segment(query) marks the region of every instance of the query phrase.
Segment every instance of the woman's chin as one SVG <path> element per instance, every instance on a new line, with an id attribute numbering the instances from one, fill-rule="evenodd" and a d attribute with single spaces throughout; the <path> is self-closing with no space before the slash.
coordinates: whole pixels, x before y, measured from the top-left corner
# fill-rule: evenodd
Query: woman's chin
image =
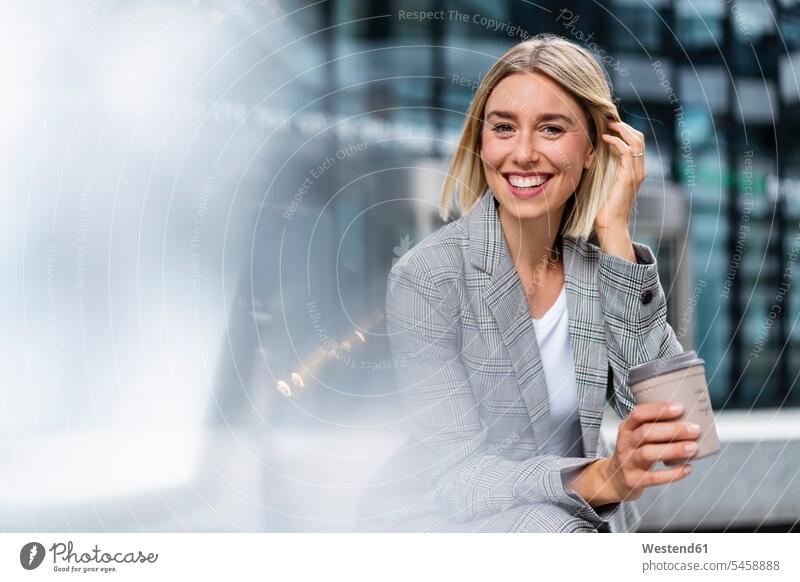
<path id="1" fill-rule="evenodd" d="M 506 211 L 511 214 L 517 214 L 521 216 L 537 216 L 547 212 L 548 204 L 545 198 L 518 199 L 505 192 L 499 199 L 499 205 Z"/>
<path id="2" fill-rule="evenodd" d="M 547 214 L 546 210 L 535 208 L 521 208 L 517 205 L 512 204 L 505 207 L 501 202 L 500 206 L 503 213 L 510 218 L 521 220 L 528 220 L 541 218 Z"/>

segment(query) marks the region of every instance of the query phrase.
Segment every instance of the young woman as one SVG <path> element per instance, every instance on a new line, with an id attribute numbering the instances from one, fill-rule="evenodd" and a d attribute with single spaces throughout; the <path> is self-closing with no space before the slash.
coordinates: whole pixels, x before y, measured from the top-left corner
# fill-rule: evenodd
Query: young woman
<path id="1" fill-rule="evenodd" d="M 605 531 L 622 501 L 635 499 L 648 487 L 682 479 L 688 474 L 689 464 L 662 470 L 652 468 L 657 461 L 691 457 L 698 430 L 680 420 L 681 412 L 666 403 L 636 405 L 626 384 L 629 367 L 683 351 L 666 319 L 666 302 L 651 249 L 630 239 L 629 218 L 637 189 L 645 178 L 644 135 L 621 121 L 603 68 L 587 50 L 565 39 L 549 34 L 534 37 L 513 47 L 492 66 L 475 94 L 444 188 L 441 209 L 445 218 L 456 196 L 463 215 L 414 246 L 392 269 L 387 288 L 387 331 L 397 365 L 396 374 L 417 445 L 412 456 L 424 488 L 408 498 L 402 516 L 425 515 L 424 527 L 409 525 L 409 529 L 483 531 Z M 598 456 L 598 432 L 606 399 L 623 418 L 612 455 Z"/>

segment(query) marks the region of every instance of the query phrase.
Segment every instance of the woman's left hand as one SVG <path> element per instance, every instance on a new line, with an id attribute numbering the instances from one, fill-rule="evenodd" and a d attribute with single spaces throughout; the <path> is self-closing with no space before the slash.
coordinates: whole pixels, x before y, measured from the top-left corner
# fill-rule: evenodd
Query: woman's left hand
<path id="1" fill-rule="evenodd" d="M 602 139 L 616 150 L 621 159 L 614 185 L 596 219 L 595 226 L 599 236 L 612 235 L 623 229 L 627 234 L 630 214 L 635 199 L 636 193 L 645 178 L 645 163 L 644 151 L 645 145 L 644 134 L 623 122 L 610 121 L 608 125 L 610 130 L 618 132 L 619 136 L 608 134 L 601 134 Z"/>

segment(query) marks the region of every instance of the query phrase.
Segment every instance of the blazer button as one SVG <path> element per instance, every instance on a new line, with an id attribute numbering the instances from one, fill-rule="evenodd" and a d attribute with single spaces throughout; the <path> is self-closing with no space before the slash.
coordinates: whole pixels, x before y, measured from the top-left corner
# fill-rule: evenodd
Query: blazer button
<path id="1" fill-rule="evenodd" d="M 653 294 L 651 290 L 647 290 L 642 293 L 641 298 L 641 302 L 645 305 L 646 305 L 650 304 L 653 298 Z"/>

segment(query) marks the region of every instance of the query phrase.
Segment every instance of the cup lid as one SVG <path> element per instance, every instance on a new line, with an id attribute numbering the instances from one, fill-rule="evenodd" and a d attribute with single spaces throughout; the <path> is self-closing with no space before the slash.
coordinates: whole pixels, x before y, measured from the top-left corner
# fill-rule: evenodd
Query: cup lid
<path id="1" fill-rule="evenodd" d="M 630 368 L 628 378 L 628 384 L 629 386 L 653 377 L 665 374 L 696 365 L 705 365 L 704 360 L 698 357 L 695 351 L 690 350 L 671 357 L 661 358 L 639 365 Z"/>

